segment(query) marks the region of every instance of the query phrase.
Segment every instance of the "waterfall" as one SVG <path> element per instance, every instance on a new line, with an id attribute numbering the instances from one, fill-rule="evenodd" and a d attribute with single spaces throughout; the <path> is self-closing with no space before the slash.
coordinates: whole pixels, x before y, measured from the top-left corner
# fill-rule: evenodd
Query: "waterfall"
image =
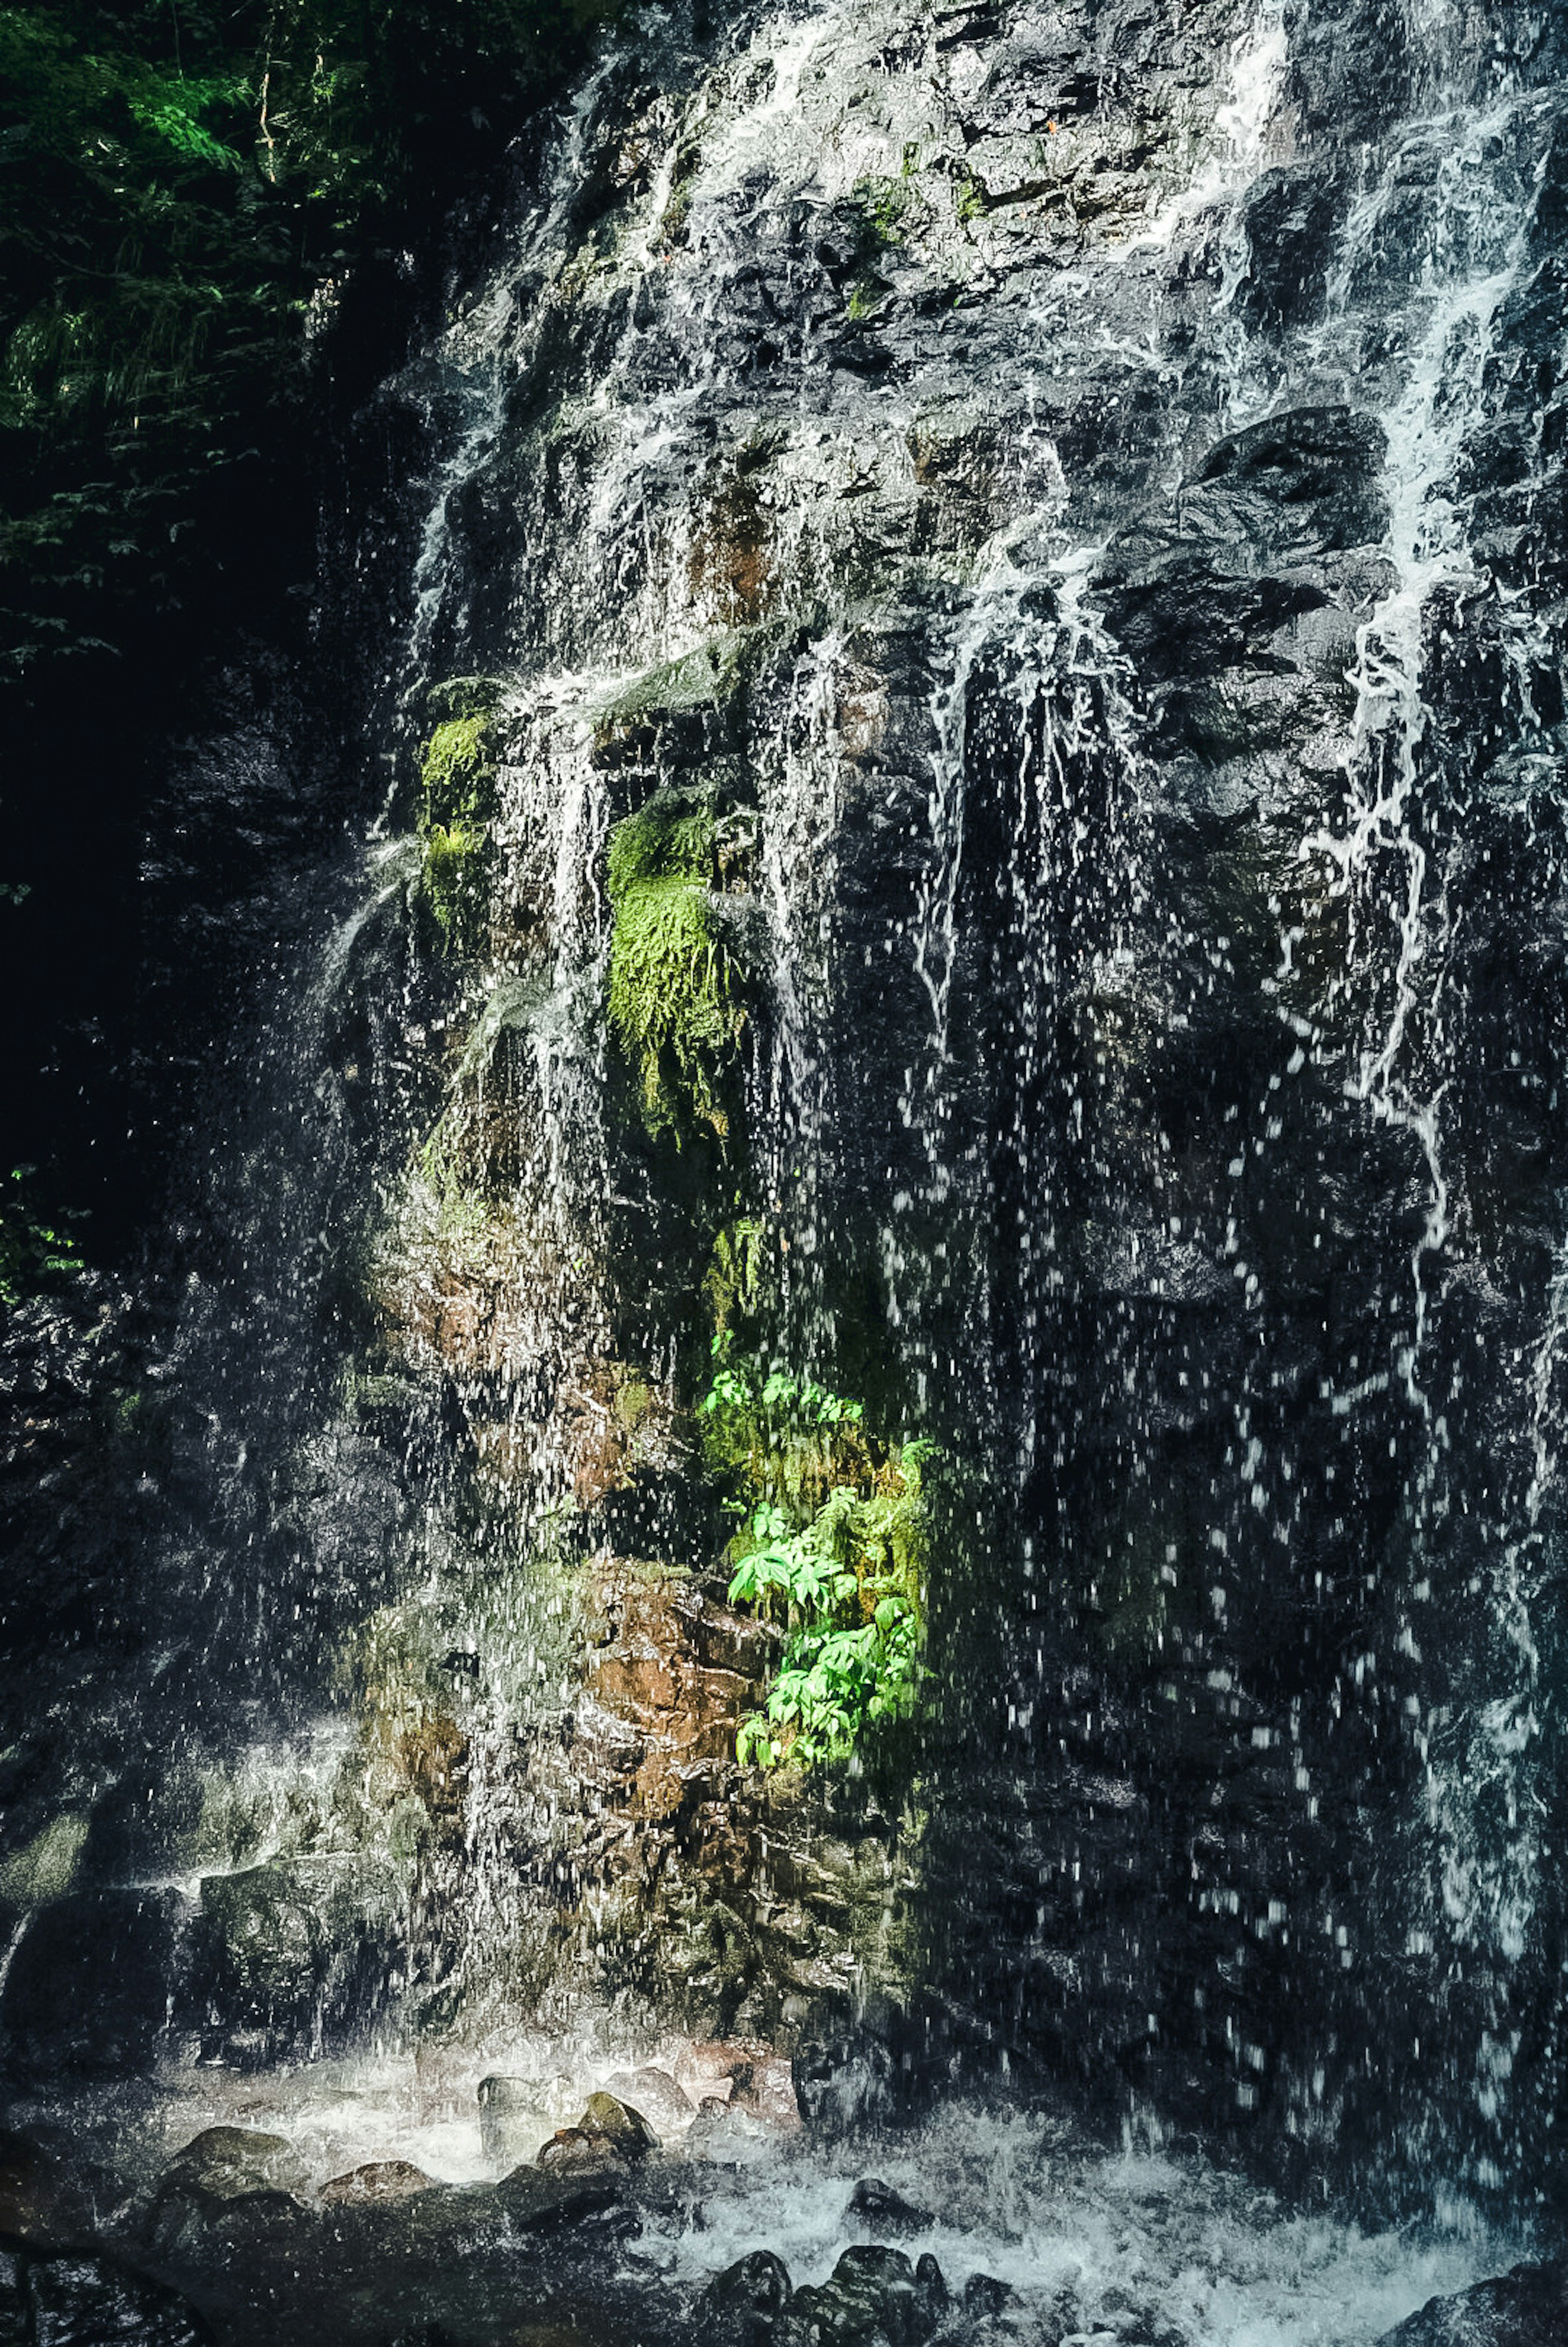
<path id="1" fill-rule="evenodd" d="M 1177 13 L 840 0 L 704 25 L 654 12 L 612 37 L 562 109 L 517 145 L 503 220 L 433 333 L 355 427 L 417 452 L 402 482 L 396 608 L 361 608 L 367 545 L 325 563 L 321 608 L 361 630 L 355 833 L 290 924 L 193 1194 L 200 1243 L 155 1383 L 172 1459 L 145 1561 L 148 1636 L 70 1690 L 77 1754 L 8 1842 L 0 2016 L 37 2099 L 58 2046 L 100 2080 L 159 2079 L 138 2141 L 252 2107 L 341 2149 L 337 2096 L 374 2104 L 380 2143 L 478 2189 L 639 2065 L 688 2079 L 715 2045 L 792 2070 L 809 2142 L 780 2152 L 760 2083 L 681 2121 L 714 2164 L 645 2219 L 644 2250 L 675 2289 L 762 2242 L 824 2274 L 868 2137 L 948 2270 L 972 2238 L 1036 2313 L 1073 2288 L 1088 2333 L 1129 2258 L 1180 2342 L 1362 2340 L 1551 2230 L 1561 2198 L 1561 1472 L 1568 1270 L 1563 1084 L 1564 40 L 1553 12 L 1486 0 L 1227 0 Z M 76 2012 L 101 1914 L 156 1985 L 108 2031 Z M 798 1689 L 854 1649 L 830 1728 Z"/>

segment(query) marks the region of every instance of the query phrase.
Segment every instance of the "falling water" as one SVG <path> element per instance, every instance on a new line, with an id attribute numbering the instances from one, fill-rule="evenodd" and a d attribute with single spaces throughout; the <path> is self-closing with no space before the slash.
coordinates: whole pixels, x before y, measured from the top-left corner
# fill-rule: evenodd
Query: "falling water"
<path id="1" fill-rule="evenodd" d="M 1554 1703 L 1568 1234 L 1563 1186 L 1561 467 L 1563 56 L 1546 14 L 1411 0 L 1403 11 L 1233 0 L 1142 32 L 1113 12 L 837 3 L 704 30 L 659 15 L 609 44 L 558 119 L 516 150 L 507 223 L 438 334 L 372 405 L 414 444 L 396 610 L 365 625 L 360 834 L 290 931 L 300 953 L 259 999 L 246 1102 L 225 1094 L 198 1218 L 211 1234 L 156 1377 L 171 1424 L 144 1645 L 71 1694 L 80 1756 L 8 1841 L 0 2023 L 43 2055 L 27 2088 L 136 2171 L 219 2116 L 280 2127 L 322 2176 L 374 2153 L 477 2189 L 639 2062 L 681 2075 L 713 2042 L 793 2069 L 807 2138 L 748 2107 L 677 2113 L 682 2180 L 645 2220 L 641 2251 L 677 2295 L 752 2247 L 823 2280 L 868 2163 L 926 2211 L 911 2248 L 1008 2282 L 1039 2320 L 1092 2333 L 1147 2303 L 1183 2347 L 1371 2341 L 1430 2293 L 1494 2269 L 1558 2195 L 1561 1749 Z M 815 1778 L 740 1763 L 735 1737 L 778 1681 L 779 1637 L 727 1589 L 747 1524 L 801 1497 L 715 1462 L 723 1377 L 749 1362 L 840 1428 L 867 1507 L 924 1460 L 924 1669 L 914 1713 Z M 81 2022 L 73 1951 L 107 1914 L 157 1990 L 108 2028 Z M 688 941 L 657 967 L 641 1050 L 622 1001 L 637 903 Z"/>

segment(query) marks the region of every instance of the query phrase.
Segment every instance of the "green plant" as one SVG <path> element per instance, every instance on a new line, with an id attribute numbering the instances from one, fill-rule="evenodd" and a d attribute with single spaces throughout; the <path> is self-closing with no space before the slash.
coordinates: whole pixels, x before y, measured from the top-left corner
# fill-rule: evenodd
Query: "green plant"
<path id="1" fill-rule="evenodd" d="M 86 1269 L 76 1239 L 60 1225 L 73 1218 L 67 1215 L 43 1220 L 30 1193 L 36 1168 L 19 1164 L 10 1170 L 11 1194 L 0 1196 L 0 1306 L 12 1309 L 28 1297 L 63 1279 L 77 1278 Z"/>
<path id="2" fill-rule="evenodd" d="M 677 793 L 662 791 L 614 829 L 608 853 L 608 890 L 613 915 L 607 1010 L 613 1035 L 638 1072 L 643 1119 L 651 1133 L 670 1133 L 678 1143 L 687 1121 L 706 1124 L 722 1140 L 728 1134 L 728 1077 L 747 1017 L 738 974 L 728 948 L 714 928 L 710 885 L 715 870 L 716 824 L 710 808 L 692 805 Z"/>
<path id="3" fill-rule="evenodd" d="M 729 1472 L 749 1496 L 736 1502 L 747 1521 L 731 1547 L 730 1598 L 783 1624 L 788 1641 L 763 1708 L 740 1723 L 736 1751 L 743 1765 L 816 1767 L 846 1759 L 871 1727 L 909 1715 L 919 1685 L 930 1531 L 921 1481 L 933 1446 L 916 1440 L 881 1452 L 865 1437 L 863 1407 L 814 1379 L 736 1358 L 719 1337 L 715 1374 L 697 1412 L 709 1464 Z"/>

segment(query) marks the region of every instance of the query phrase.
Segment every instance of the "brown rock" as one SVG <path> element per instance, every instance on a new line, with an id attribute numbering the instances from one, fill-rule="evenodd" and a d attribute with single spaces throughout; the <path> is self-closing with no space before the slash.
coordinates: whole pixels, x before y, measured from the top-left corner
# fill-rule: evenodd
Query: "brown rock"
<path id="1" fill-rule="evenodd" d="M 616 2142 L 609 2136 L 593 2127 L 574 2127 L 559 2130 L 539 2150 L 537 2167 L 555 2175 L 626 2175 L 630 2164 Z"/>
<path id="2" fill-rule="evenodd" d="M 802 2124 L 789 2058 L 771 2051 L 752 2061 L 748 2078 L 736 2087 L 732 2099 L 733 2106 L 747 2111 L 784 2133 L 797 2132 Z"/>
<path id="3" fill-rule="evenodd" d="M 322 2185 L 319 2198 L 326 2205 L 401 2201 L 433 2188 L 435 2180 L 409 2162 L 395 2159 L 367 2163 Z"/>
<path id="4" fill-rule="evenodd" d="M 728 2102 L 738 2085 L 749 2079 L 754 2052 L 759 2051 L 734 2041 L 705 2041 L 682 2046 L 673 2065 L 676 2080 L 696 2106 L 713 2099 Z"/>

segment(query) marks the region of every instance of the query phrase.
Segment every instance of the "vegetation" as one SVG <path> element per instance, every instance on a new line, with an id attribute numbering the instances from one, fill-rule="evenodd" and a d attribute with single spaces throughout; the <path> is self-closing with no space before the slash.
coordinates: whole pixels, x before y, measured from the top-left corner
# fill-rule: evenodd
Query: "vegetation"
<path id="1" fill-rule="evenodd" d="M 7 608 L 4 659 L 14 667 L 116 636 L 121 598 L 188 589 L 214 483 L 233 497 L 232 468 L 256 466 L 269 418 L 288 406 L 309 331 L 321 324 L 348 272 L 409 206 L 455 184 L 454 157 L 485 152 L 484 126 L 498 143 L 529 96 L 566 59 L 593 0 L 245 0 L 219 8 L 208 0 L 26 0 L 0 13 L 0 441 L 16 496 L 0 548 L 0 592 Z"/>
<path id="2" fill-rule="evenodd" d="M 13 1309 L 22 1301 L 43 1289 L 78 1276 L 84 1266 L 76 1239 L 61 1225 L 65 1218 L 43 1219 L 30 1192 L 36 1168 L 24 1165 L 11 1168 L 9 1194 L 0 1194 L 0 1307 Z"/>
<path id="3" fill-rule="evenodd" d="M 435 727 L 425 746 L 421 765 L 423 794 L 420 828 L 424 848 L 421 891 L 446 950 L 462 955 L 475 950 L 483 924 L 484 887 L 489 866 L 489 825 L 494 816 L 496 746 L 490 711 L 483 705 L 446 718 Z"/>
<path id="4" fill-rule="evenodd" d="M 862 1406 L 818 1383 L 734 1356 L 725 1338 L 716 1338 L 718 1367 L 697 1412 L 708 1463 L 738 1487 L 745 1528 L 731 1544 L 729 1597 L 782 1622 L 789 1635 L 764 1708 L 741 1722 L 736 1748 L 742 1763 L 813 1767 L 846 1760 L 873 1727 L 908 1715 L 917 1689 L 923 1638 L 929 1525 L 921 1482 L 933 1447 L 918 1440 L 882 1450 L 865 1436 Z"/>
<path id="5" fill-rule="evenodd" d="M 608 885 L 613 917 L 607 1005 L 612 1033 L 638 1074 L 641 1111 L 649 1133 L 680 1137 L 692 1123 L 706 1125 L 722 1140 L 729 1133 L 728 1081 L 746 1017 L 739 970 L 714 924 L 711 887 L 717 869 L 718 829 L 711 807 L 667 787 L 616 826 L 609 842 Z"/>

